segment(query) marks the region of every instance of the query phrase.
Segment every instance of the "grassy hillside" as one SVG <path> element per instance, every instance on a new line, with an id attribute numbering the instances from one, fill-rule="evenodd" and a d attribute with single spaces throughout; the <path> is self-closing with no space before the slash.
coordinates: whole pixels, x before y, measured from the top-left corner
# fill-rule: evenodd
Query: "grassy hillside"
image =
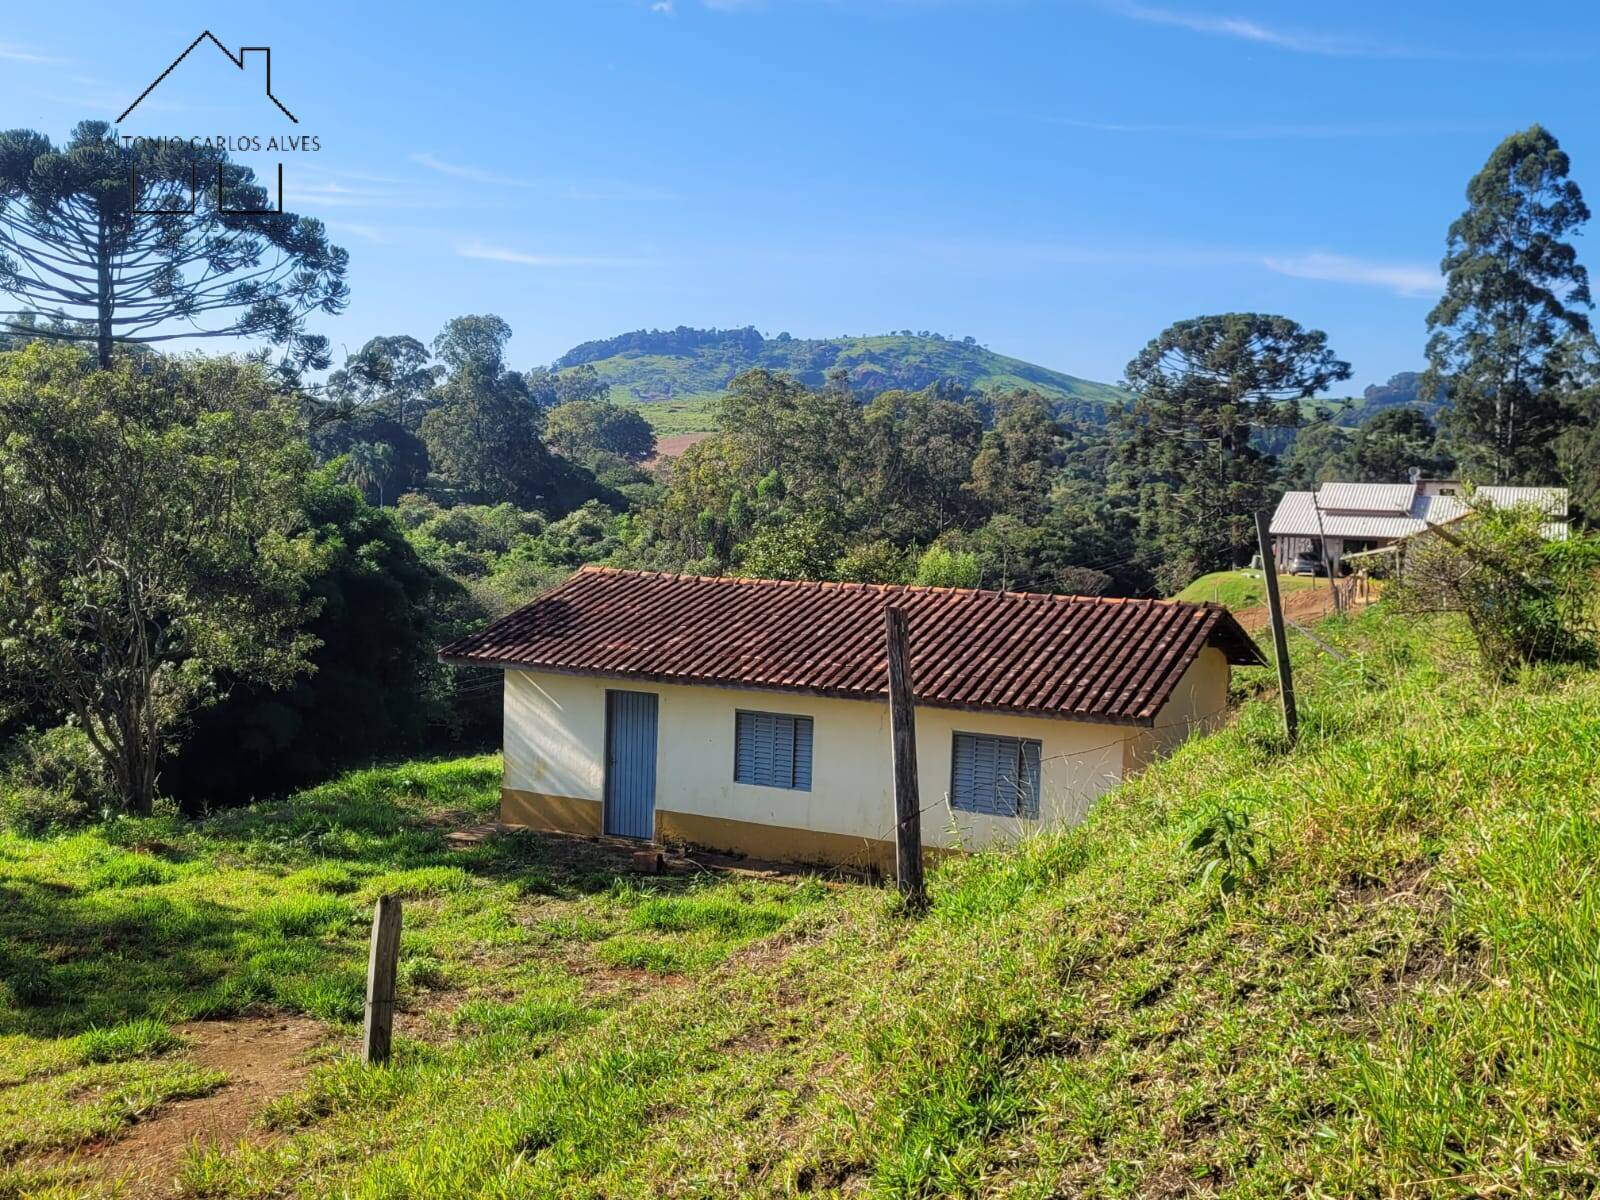
<path id="1" fill-rule="evenodd" d="M 557 361 L 558 369 L 589 364 L 610 387 L 613 400 L 640 405 L 659 433 L 695 432 L 713 428 L 711 404 L 738 372 L 757 366 L 789 373 L 811 386 L 821 386 L 829 369 L 845 369 L 852 387 L 868 398 L 890 388 L 918 389 L 945 380 L 971 390 L 992 391 L 1030 387 L 1065 404 L 1121 405 L 1127 397 L 1119 389 L 997 354 L 979 345 L 935 336 L 894 335 L 822 339 L 766 338 L 748 330 L 641 332 L 578 347 Z"/>
<path id="2" fill-rule="evenodd" d="M 1339 1196 L 1587 1195 L 1600 1179 L 1600 805 L 1600 677 L 1546 672 L 1500 688 L 1467 670 L 1451 626 L 1411 627 L 1381 611 L 1323 631 L 1350 659 L 1299 659 L 1303 743 L 1287 752 L 1265 672 L 1249 673 L 1240 717 L 1103 800 L 1079 829 L 948 864 L 932 874 L 932 910 L 913 920 L 882 889 L 804 880 L 620 876 L 597 852 L 526 834 L 447 851 L 441 831 L 492 803 L 493 759 L 360 773 L 293 800 L 189 827 L 143 822 L 56 839 L 0 841 L 6 863 L 4 1047 L 7 1146 L 0 1195 L 26 1194 L 53 1177 L 65 1196 L 102 1187 L 103 1154 L 65 1163 L 38 1154 L 107 1133 L 129 1139 L 219 1081 L 158 1026 L 128 1024 L 271 1005 L 332 1021 L 334 1038 L 305 1078 L 263 1106 L 250 1144 L 191 1150 L 181 1164 L 183 1195 L 630 1196 L 680 1195 Z M 384 887 L 408 896 L 399 1053 L 389 1070 L 365 1070 L 348 1055 L 367 904 Z M 1241 883 L 1228 897 L 1190 840 L 1227 825 Z"/>
<path id="3" fill-rule="evenodd" d="M 1262 571 L 1240 570 L 1212 572 L 1196 579 L 1172 598 L 1180 600 L 1221 604 L 1231 610 L 1250 608 L 1266 603 L 1265 583 Z M 1314 586 L 1312 579 L 1280 574 L 1279 581 L 1280 594 L 1307 589 Z"/>

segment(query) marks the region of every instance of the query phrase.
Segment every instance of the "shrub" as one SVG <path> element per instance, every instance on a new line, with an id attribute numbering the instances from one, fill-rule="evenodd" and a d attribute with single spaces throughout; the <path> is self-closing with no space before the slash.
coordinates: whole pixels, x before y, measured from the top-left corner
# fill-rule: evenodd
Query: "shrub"
<path id="1" fill-rule="evenodd" d="M 822 512 L 803 512 L 796 515 L 776 518 L 761 526 L 739 546 L 737 553 L 739 574 L 754 578 L 802 580 L 823 580 L 831 577 L 834 563 L 840 552 L 838 536 L 831 517 Z"/>
<path id="2" fill-rule="evenodd" d="M 850 547 L 836 560 L 833 569 L 834 577 L 841 581 L 871 583 L 903 583 L 907 574 L 906 556 L 891 542 L 884 538 Z"/>
<path id="3" fill-rule="evenodd" d="M 34 833 L 81 823 L 113 803 L 113 793 L 103 764 L 80 727 L 61 726 L 41 731 L 28 730 L 13 740 L 0 771 L 0 823 L 21 832 Z"/>
<path id="4" fill-rule="evenodd" d="M 936 544 L 929 547 L 918 561 L 913 582 L 923 586 L 972 588 L 978 587 L 981 575 L 981 565 L 975 552 L 967 551 L 954 551 Z"/>
<path id="5" fill-rule="evenodd" d="M 1398 606 L 1409 612 L 1459 612 L 1464 615 L 1486 665 L 1502 677 L 1537 661 L 1593 663 L 1600 654 L 1600 631 L 1595 623 L 1600 587 L 1600 539 L 1578 534 L 1559 541 L 1545 537 L 1546 514 L 1531 504 L 1499 508 L 1475 504 L 1473 515 L 1445 533 L 1416 538 L 1407 548 L 1403 578 L 1390 592 Z"/>
<path id="6" fill-rule="evenodd" d="M 1260 874 L 1265 866 L 1266 854 L 1246 812 L 1223 808 L 1214 813 L 1189 840 L 1188 848 L 1197 858 L 1196 876 L 1203 888 L 1215 885 L 1222 899 L 1232 896 L 1241 884 Z"/>

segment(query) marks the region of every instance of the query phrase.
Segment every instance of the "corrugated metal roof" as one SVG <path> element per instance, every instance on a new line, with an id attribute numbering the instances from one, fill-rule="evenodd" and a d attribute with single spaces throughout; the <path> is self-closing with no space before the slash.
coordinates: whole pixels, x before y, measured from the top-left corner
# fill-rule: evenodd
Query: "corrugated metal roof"
<path id="1" fill-rule="evenodd" d="M 1569 512 L 1569 489 L 1552 487 L 1531 487 L 1487 486 L 1476 489 L 1475 495 L 1484 498 L 1497 507 L 1507 507 L 1518 504 L 1534 504 L 1549 516 L 1566 517 Z"/>
<path id="2" fill-rule="evenodd" d="M 712 578 L 588 567 L 518 610 L 439 651 L 446 661 L 475 665 L 813 693 L 855 699 L 882 699 L 887 692 L 883 609 L 892 603 L 904 608 L 910 632 L 913 686 L 920 705 L 1013 712 L 1119 723 L 1150 724 L 1203 647 L 1216 644 L 1236 664 L 1264 662 L 1254 643 L 1224 608 L 1173 601 L 1105 598 L 879 585 Z"/>
<path id="3" fill-rule="evenodd" d="M 1467 495 L 1413 495 L 1405 512 L 1331 510 L 1324 498 L 1331 488 L 1351 489 L 1337 494 L 1347 499 L 1354 495 L 1354 489 L 1368 487 L 1387 488 L 1392 485 L 1324 484 L 1316 494 L 1298 490 L 1286 493 L 1277 507 L 1269 528 L 1273 536 L 1325 537 L 1364 540 L 1398 539 L 1422 532 L 1428 523 L 1445 524 L 1463 518 L 1470 510 Z M 1472 495 L 1498 508 L 1519 504 L 1536 504 L 1549 516 L 1564 518 L 1569 510 L 1567 489 L 1532 487 L 1480 487 Z M 1552 536 L 1564 538 L 1566 531 L 1564 521 L 1551 522 Z M 1410 491 L 1413 485 L 1398 485 Z"/>
<path id="4" fill-rule="evenodd" d="M 1317 493 L 1317 502 L 1325 512 L 1332 510 L 1356 512 L 1375 515 L 1404 516 L 1408 514 L 1416 488 L 1416 484 L 1366 484 L 1332 482 L 1321 485 Z"/>
<path id="5" fill-rule="evenodd" d="M 1269 528 L 1272 536 L 1299 536 L 1356 539 L 1394 539 L 1408 536 L 1425 528 L 1423 521 L 1404 515 L 1389 515 L 1322 512 L 1319 520 L 1313 493 L 1306 491 L 1287 492 L 1276 509 Z"/>

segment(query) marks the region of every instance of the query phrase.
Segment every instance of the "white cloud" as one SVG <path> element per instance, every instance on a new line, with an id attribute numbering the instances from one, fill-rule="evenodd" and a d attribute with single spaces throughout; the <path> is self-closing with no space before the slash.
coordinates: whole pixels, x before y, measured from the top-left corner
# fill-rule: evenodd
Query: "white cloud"
<path id="1" fill-rule="evenodd" d="M 432 154 L 423 152 L 411 154 L 411 160 L 433 171 L 455 178 L 471 182 L 500 186 L 521 187 L 533 186 L 530 181 L 501 174 L 490 170 L 444 161 Z"/>
<path id="2" fill-rule="evenodd" d="M 63 65 L 70 60 L 58 57 L 41 54 L 28 47 L 8 42 L 0 42 L 0 60 L 27 64 L 53 66 Z"/>
<path id="3" fill-rule="evenodd" d="M 307 161 L 302 163 L 296 163 L 295 172 L 297 176 L 312 175 L 339 181 L 351 180 L 363 183 L 372 183 L 388 185 L 404 185 L 412 181 L 387 173 L 376 173 L 348 168 L 342 165 L 336 168 L 321 165 L 313 161 Z"/>
<path id="4" fill-rule="evenodd" d="M 383 230 L 378 227 L 365 224 L 340 221 L 330 221 L 327 226 L 336 233 L 342 233 L 349 234 L 376 244 L 386 244 L 389 239 Z"/>
<path id="5" fill-rule="evenodd" d="M 674 11 L 672 0 L 656 0 L 650 6 L 650 12 L 659 14 L 670 15 Z"/>
<path id="6" fill-rule="evenodd" d="M 398 187 L 362 185 L 352 186 L 335 177 L 319 176 L 303 179 L 301 171 L 293 170 L 285 178 L 286 204 L 303 206 L 307 209 L 433 209 L 447 206 L 441 199 L 411 192 Z"/>
<path id="7" fill-rule="evenodd" d="M 936 260 L 973 271 L 1032 273 L 1044 269 L 1080 266 L 1122 266 L 1162 272 L 1185 271 L 1214 272 L 1241 269 L 1267 270 L 1280 275 L 1313 281 L 1380 288 L 1405 297 L 1431 298 L 1443 289 L 1438 269 L 1422 263 L 1380 261 L 1320 251 L 1272 252 L 1242 247 L 1208 246 L 1177 243 L 1127 243 L 974 239 L 920 240 L 889 248 L 891 262 L 902 261 L 907 252 L 923 261 Z"/>
<path id="8" fill-rule="evenodd" d="M 505 246 L 479 241 L 467 241 L 456 246 L 457 255 L 464 258 L 543 268 L 603 268 L 632 267 L 653 265 L 651 260 L 644 259 L 604 256 L 536 254 L 524 252 Z"/>
<path id="9" fill-rule="evenodd" d="M 545 194 L 567 200 L 589 202 L 612 201 L 658 201 L 671 198 L 671 193 L 656 187 L 601 180 L 549 179 L 514 177 L 478 167 L 445 161 L 430 153 L 412 153 L 411 160 L 435 172 L 457 179 L 477 184 L 522 189 L 537 189 Z"/>
<path id="10" fill-rule="evenodd" d="M 1134 20 L 1186 29 L 1194 32 L 1233 38 L 1305 54 L 1344 57 L 1427 57 L 1425 52 L 1355 36 L 1296 30 L 1267 26 L 1249 19 L 1188 12 L 1128 3 L 1113 4 L 1114 10 Z"/>
<path id="11" fill-rule="evenodd" d="M 1294 256 L 1267 256 L 1261 261 L 1270 270 L 1294 278 L 1381 287 L 1407 297 L 1426 297 L 1437 295 L 1442 289 L 1442 278 L 1437 268 L 1420 264 L 1375 262 L 1329 253 L 1313 252 Z"/>

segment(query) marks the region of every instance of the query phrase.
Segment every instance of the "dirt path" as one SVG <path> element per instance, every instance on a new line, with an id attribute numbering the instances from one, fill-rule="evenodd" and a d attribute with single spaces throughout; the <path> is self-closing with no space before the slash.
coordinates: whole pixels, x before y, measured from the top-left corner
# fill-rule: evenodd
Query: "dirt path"
<path id="1" fill-rule="evenodd" d="M 1301 624 L 1310 624 L 1332 613 L 1332 596 L 1326 580 L 1318 579 L 1312 588 L 1283 593 L 1282 600 L 1286 618 Z M 1263 604 L 1235 612 L 1234 616 L 1246 631 L 1254 632 L 1267 628 L 1270 620 L 1267 606 Z M 1355 602 L 1357 612 L 1363 606 L 1359 600 Z"/>
<path id="2" fill-rule="evenodd" d="M 229 1080 L 210 1095 L 163 1106 L 147 1119 L 129 1126 L 117 1136 L 84 1145 L 56 1160 L 56 1164 L 85 1171 L 91 1178 L 121 1183 L 116 1193 L 123 1200 L 173 1195 L 173 1180 L 192 1143 L 234 1145 L 242 1140 L 263 1141 L 270 1136 L 252 1128 L 252 1120 L 267 1102 L 293 1089 L 309 1070 L 308 1052 L 329 1038 L 329 1028 L 311 1019 L 278 1016 L 195 1022 L 174 1029 L 191 1043 L 188 1054 L 198 1065 L 225 1072 Z"/>

